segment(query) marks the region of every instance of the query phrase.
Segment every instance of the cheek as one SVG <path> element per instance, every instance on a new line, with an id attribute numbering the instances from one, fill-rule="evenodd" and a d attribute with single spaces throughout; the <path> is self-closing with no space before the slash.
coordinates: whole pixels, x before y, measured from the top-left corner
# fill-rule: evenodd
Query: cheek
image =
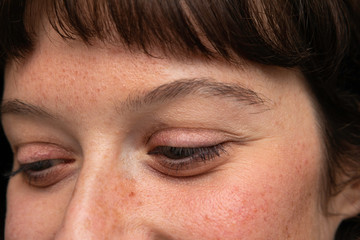
<path id="1" fill-rule="evenodd" d="M 200 187 L 192 187 L 180 189 L 176 187 L 161 195 L 172 196 L 160 205 L 162 209 L 171 209 L 172 213 L 165 212 L 163 218 L 170 220 L 163 225 L 174 222 L 174 228 L 181 226 L 184 232 L 191 234 L 193 239 L 287 239 L 293 237 L 301 237 L 298 239 L 306 239 L 311 233 L 311 228 L 315 225 L 313 221 L 318 213 L 318 184 L 319 168 L 317 159 L 310 158 L 313 154 L 299 154 L 300 146 L 295 146 L 292 150 L 290 146 L 286 150 L 270 152 L 263 151 L 262 156 L 257 156 L 257 163 L 246 169 L 235 165 L 223 172 L 219 172 L 219 178 L 211 180 L 211 184 Z"/>
<path id="2" fill-rule="evenodd" d="M 48 237 L 53 235 L 61 224 L 65 213 L 66 206 L 68 202 L 68 198 L 71 194 L 71 187 L 67 186 L 59 191 L 55 191 L 49 194 L 48 192 L 39 190 L 36 192 L 28 187 L 26 187 L 19 181 L 21 180 L 18 176 L 10 180 L 7 195 L 7 209 L 5 233 L 5 238 L 10 240 L 15 239 L 42 239 L 47 236 Z"/>
<path id="3" fill-rule="evenodd" d="M 285 193 L 285 191 L 266 186 L 255 190 L 251 189 L 242 189 L 235 186 L 227 186 L 225 190 L 218 189 L 213 191 L 183 195 L 178 195 L 178 199 L 183 199 L 183 203 L 166 209 L 175 209 L 176 221 L 181 225 L 184 231 L 190 234 L 194 234 L 193 238 L 198 238 L 202 236 L 206 239 L 265 239 L 266 235 L 270 239 L 283 239 L 292 233 L 299 232 L 300 226 L 304 227 L 306 217 L 311 217 L 309 209 L 310 199 L 297 195 L 292 192 Z"/>

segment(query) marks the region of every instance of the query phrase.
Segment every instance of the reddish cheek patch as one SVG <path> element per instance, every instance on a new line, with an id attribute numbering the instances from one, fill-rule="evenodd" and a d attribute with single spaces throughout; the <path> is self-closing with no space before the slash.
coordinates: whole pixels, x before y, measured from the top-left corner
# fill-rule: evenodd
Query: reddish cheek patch
<path id="1" fill-rule="evenodd" d="M 209 192 L 203 192 L 203 195 L 192 199 L 187 198 L 184 203 L 186 202 L 187 213 L 184 217 L 184 221 L 186 229 L 192 229 L 191 231 L 197 232 L 205 238 L 213 239 L 217 237 L 220 239 L 245 239 L 249 236 L 252 236 L 255 226 L 263 226 L 268 225 L 271 220 L 277 218 L 275 210 L 271 202 L 266 199 L 267 197 L 265 192 L 248 193 L 237 187 L 229 187 L 223 191 Z"/>

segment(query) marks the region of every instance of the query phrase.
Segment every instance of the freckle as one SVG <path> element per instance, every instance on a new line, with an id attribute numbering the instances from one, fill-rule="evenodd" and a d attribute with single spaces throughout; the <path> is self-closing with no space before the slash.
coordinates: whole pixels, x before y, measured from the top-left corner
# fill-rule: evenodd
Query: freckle
<path id="1" fill-rule="evenodd" d="M 135 193 L 134 192 L 130 192 L 129 197 L 134 197 L 135 195 Z"/>

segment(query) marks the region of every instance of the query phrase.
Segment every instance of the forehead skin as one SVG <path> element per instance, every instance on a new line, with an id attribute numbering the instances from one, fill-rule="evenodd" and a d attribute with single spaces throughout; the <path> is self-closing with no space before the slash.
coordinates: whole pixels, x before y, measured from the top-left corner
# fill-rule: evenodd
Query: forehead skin
<path id="1" fill-rule="evenodd" d="M 79 42 L 64 42 L 53 33 L 41 37 L 34 53 L 22 64 L 9 63 L 6 73 L 4 100 L 18 99 L 47 110 L 58 117 L 52 120 L 6 113 L 2 119 L 6 133 L 13 147 L 50 143 L 70 150 L 70 154 L 75 160 L 71 167 L 74 171 L 72 176 L 47 189 L 39 189 L 29 186 L 20 175 L 13 177 L 9 182 L 6 227 L 6 239 L 230 239 L 330 239 L 338 222 L 327 219 L 322 215 L 319 207 L 321 170 L 323 165 L 321 140 L 312 103 L 302 75 L 295 71 L 246 63 L 241 67 L 230 66 L 225 63 L 195 59 L 184 61 L 166 58 L 153 58 L 143 54 L 100 44 L 89 47 Z M 154 129 L 165 135 L 164 141 L 174 142 L 179 133 L 185 135 L 192 131 L 210 130 L 216 134 L 204 133 L 206 142 L 216 137 L 230 142 L 225 155 L 219 157 L 224 161 L 213 170 L 196 177 L 185 179 L 165 177 L 144 167 L 148 147 L 143 135 L 152 136 Z M 180 79 L 207 78 L 218 82 L 241 85 L 254 91 L 267 100 L 267 110 L 242 103 L 235 103 L 227 98 L 200 96 L 196 93 L 171 100 L 165 103 L 158 102 L 133 110 L 119 111 L 129 98 L 135 98 L 160 86 Z M 246 144 L 235 143 L 244 136 Z M 175 129 L 176 133 L 168 133 L 165 129 Z M 14 169 L 20 165 L 15 158 Z"/>

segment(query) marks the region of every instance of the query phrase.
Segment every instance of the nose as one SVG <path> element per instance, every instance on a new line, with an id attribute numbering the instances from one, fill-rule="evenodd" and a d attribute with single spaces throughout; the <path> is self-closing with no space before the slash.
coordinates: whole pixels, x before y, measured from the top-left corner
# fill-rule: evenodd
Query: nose
<path id="1" fill-rule="evenodd" d="M 106 166 L 93 164 L 83 165 L 76 183 L 65 212 L 62 224 L 55 235 L 55 239 L 59 240 L 100 239 L 149 239 L 145 230 L 142 230 L 142 225 L 140 220 L 135 218 L 130 218 L 131 213 L 136 215 L 136 209 L 133 203 L 136 197 L 136 184 L 133 178 L 123 176 L 126 175 L 118 169 L 114 171 L 114 166 L 108 165 Z"/>

